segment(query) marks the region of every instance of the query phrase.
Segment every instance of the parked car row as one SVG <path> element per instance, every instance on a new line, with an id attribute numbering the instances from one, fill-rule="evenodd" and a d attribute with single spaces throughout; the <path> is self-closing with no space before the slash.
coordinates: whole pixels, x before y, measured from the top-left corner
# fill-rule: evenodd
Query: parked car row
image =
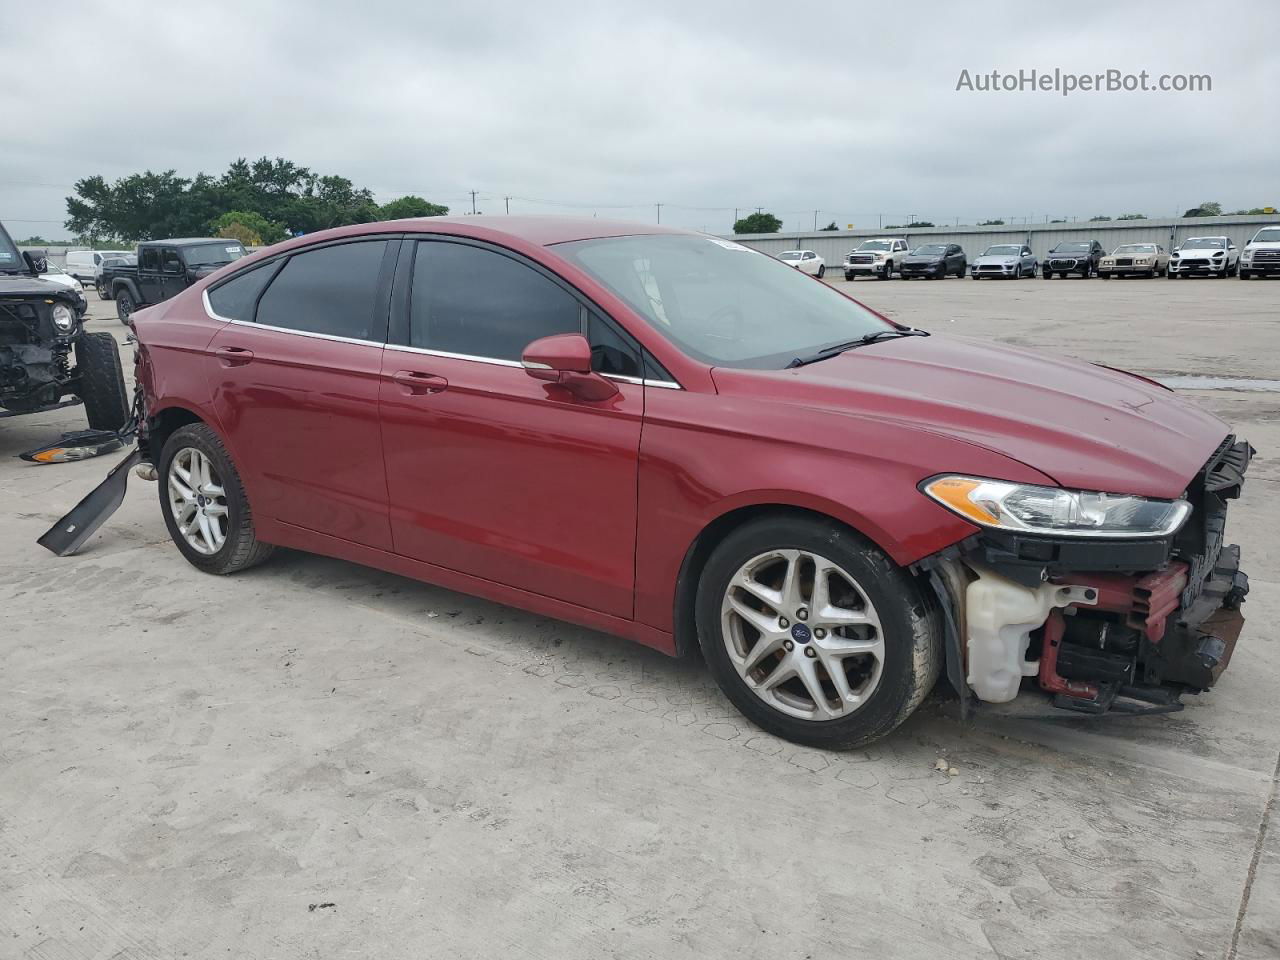
<path id="1" fill-rule="evenodd" d="M 950 276 L 978 279 L 1011 279 L 1039 275 L 1046 279 L 1074 277 L 1086 278 L 1141 277 L 1237 276 L 1244 279 L 1280 272 L 1280 226 L 1260 229 L 1242 250 L 1227 236 L 1190 237 L 1168 253 L 1162 244 L 1146 242 L 1120 244 L 1108 254 L 1097 240 L 1063 241 L 1051 249 L 1042 262 L 1027 244 L 994 243 L 971 263 L 958 243 L 928 242 L 911 249 L 905 238 L 885 237 L 866 239 L 845 256 L 842 266 L 845 280 L 851 281 L 859 277 L 943 279 Z M 812 250 L 795 249 L 780 252 L 779 259 L 798 270 L 822 278 L 826 271 L 824 258 Z"/>

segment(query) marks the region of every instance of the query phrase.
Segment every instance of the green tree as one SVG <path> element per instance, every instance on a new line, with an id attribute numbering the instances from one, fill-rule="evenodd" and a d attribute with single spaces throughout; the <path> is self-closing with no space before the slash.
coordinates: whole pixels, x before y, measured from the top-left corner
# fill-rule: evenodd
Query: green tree
<path id="1" fill-rule="evenodd" d="M 759 212 L 740 219 L 735 222 L 733 228 L 733 234 L 758 234 L 779 232 L 782 226 L 782 221 L 770 213 Z"/>
<path id="2" fill-rule="evenodd" d="M 24 240 L 18 242 L 20 246 L 34 246 L 49 245 L 51 242 L 38 235 L 34 235 Z"/>
<path id="3" fill-rule="evenodd" d="M 1001 219 L 994 219 L 990 220 L 983 221 L 978 224 L 979 226 L 1000 225 L 1005 225 L 1005 221 Z"/>
<path id="4" fill-rule="evenodd" d="M 1222 215 L 1222 208 L 1220 203 L 1214 202 L 1207 202 L 1186 211 L 1183 216 L 1188 218 L 1193 217 L 1216 217 Z"/>
<path id="5" fill-rule="evenodd" d="M 1105 215 L 1097 215 L 1090 218 L 1090 222 L 1107 222 L 1112 220 L 1111 216 Z"/>
<path id="6" fill-rule="evenodd" d="M 448 207 L 430 202 L 420 197 L 412 195 L 406 195 L 381 206 L 379 210 L 379 219 L 387 220 L 439 216 L 445 216 L 449 211 Z"/>
<path id="7" fill-rule="evenodd" d="M 1148 219 L 1145 214 L 1135 213 L 1126 213 L 1128 214 L 1123 214 L 1117 217 L 1117 220 L 1122 221 L 1144 220 Z"/>
<path id="8" fill-rule="evenodd" d="M 274 244 L 286 238 L 288 234 L 283 226 L 268 220 L 260 214 L 250 211 L 234 210 L 229 211 L 210 221 L 209 226 L 216 236 L 232 236 L 249 245 Z M 240 227 L 243 232 L 258 237 L 254 240 L 247 240 L 240 234 L 223 232 L 234 227 Z"/>
<path id="9" fill-rule="evenodd" d="M 238 240 L 242 244 L 246 246 L 261 246 L 263 242 L 262 237 L 239 221 L 230 221 L 215 232 L 215 237 Z"/>
<path id="10" fill-rule="evenodd" d="M 826 226 L 820 229 L 824 232 L 833 231 L 838 231 L 838 227 L 835 221 L 832 221 Z"/>
<path id="11" fill-rule="evenodd" d="M 928 228 L 937 226 L 933 222 L 925 221 L 914 221 L 906 225 L 907 228 Z"/>

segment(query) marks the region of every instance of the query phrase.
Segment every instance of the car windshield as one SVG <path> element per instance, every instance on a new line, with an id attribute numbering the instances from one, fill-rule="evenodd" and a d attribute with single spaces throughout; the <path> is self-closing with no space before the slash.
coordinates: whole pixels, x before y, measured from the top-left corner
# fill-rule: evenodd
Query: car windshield
<path id="1" fill-rule="evenodd" d="M 936 256 L 945 255 L 948 246 L 944 244 L 925 244 L 918 247 L 913 251 L 913 255 L 920 256 Z"/>
<path id="2" fill-rule="evenodd" d="M 1091 243 L 1087 242 L 1065 242 L 1057 245 L 1052 252 L 1061 253 L 1088 252 L 1091 248 Z"/>
<path id="3" fill-rule="evenodd" d="M 16 246 L 12 241 L 2 226 L 0 226 L 0 273 L 20 271 L 24 269 L 24 263 Z"/>
<path id="4" fill-rule="evenodd" d="M 984 256 L 1017 256 L 1021 255 L 1021 247 L 1014 245 L 993 245 L 985 251 Z"/>
<path id="5" fill-rule="evenodd" d="M 1156 245 L 1152 244 L 1127 244 L 1118 246 L 1113 252 L 1114 255 L 1156 254 Z"/>
<path id="6" fill-rule="evenodd" d="M 1257 243 L 1280 243 L 1280 228 L 1266 228 L 1259 231 L 1252 242 Z"/>
<path id="7" fill-rule="evenodd" d="M 857 250 L 862 251 L 891 251 L 893 242 L 885 240 L 868 240 L 860 244 Z"/>
<path id="8" fill-rule="evenodd" d="M 785 251 L 779 254 L 779 259 L 786 260 L 798 260 L 802 258 L 802 251 Z"/>
<path id="9" fill-rule="evenodd" d="M 246 249 L 238 243 L 232 242 L 221 242 L 191 246 L 183 249 L 183 256 L 186 264 L 190 267 L 229 263 L 247 255 Z"/>
<path id="10" fill-rule="evenodd" d="M 1218 238 L 1192 238 L 1182 244 L 1182 249 L 1220 249 L 1225 248 L 1226 244 L 1225 240 Z"/>
<path id="11" fill-rule="evenodd" d="M 870 334 L 894 329 L 878 316 L 832 288 L 742 245 L 712 237 L 689 235 L 639 235 L 568 242 L 556 245 L 554 250 L 601 282 L 683 352 L 709 365 L 769 369 L 783 368 L 793 359 Z"/>

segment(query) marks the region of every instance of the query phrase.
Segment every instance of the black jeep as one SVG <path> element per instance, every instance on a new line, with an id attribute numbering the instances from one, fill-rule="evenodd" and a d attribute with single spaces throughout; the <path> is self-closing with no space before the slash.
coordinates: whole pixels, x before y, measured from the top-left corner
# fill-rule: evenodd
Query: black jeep
<path id="1" fill-rule="evenodd" d="M 144 242 L 137 245 L 136 266 L 118 262 L 104 267 L 100 283 L 116 304 L 118 318 L 123 324 L 135 310 L 167 300 L 198 280 L 233 261 L 247 255 L 246 249 L 235 239 L 203 238 L 183 238 Z"/>
<path id="2" fill-rule="evenodd" d="M 128 420 L 129 405 L 117 344 L 109 332 L 88 333 L 83 326 L 88 304 L 82 294 L 40 277 L 48 265 L 43 258 L 20 252 L 0 223 L 0 418 L 37 412 L 83 402 L 90 428 L 97 430 L 118 431 Z"/>

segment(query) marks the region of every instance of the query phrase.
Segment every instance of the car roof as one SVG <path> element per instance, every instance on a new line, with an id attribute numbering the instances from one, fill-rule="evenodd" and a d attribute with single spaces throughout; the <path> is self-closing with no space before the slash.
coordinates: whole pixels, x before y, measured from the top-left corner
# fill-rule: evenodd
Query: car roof
<path id="1" fill-rule="evenodd" d="M 176 246 L 213 243 L 241 243 L 234 238 L 202 237 L 189 237 L 187 238 L 175 238 L 147 241 L 142 242 L 138 246 L 151 246 L 155 245 Z"/>
<path id="2" fill-rule="evenodd" d="M 519 239 L 532 244 L 543 246 L 588 239 L 636 235 L 663 234 L 677 234 L 692 235 L 694 232 L 659 225 L 591 217 L 577 217 L 550 215 L 478 215 L 474 216 L 417 218 L 393 222 L 411 224 L 425 232 L 455 232 L 449 227 L 461 227 L 468 231 L 479 228 L 489 232 Z"/>

